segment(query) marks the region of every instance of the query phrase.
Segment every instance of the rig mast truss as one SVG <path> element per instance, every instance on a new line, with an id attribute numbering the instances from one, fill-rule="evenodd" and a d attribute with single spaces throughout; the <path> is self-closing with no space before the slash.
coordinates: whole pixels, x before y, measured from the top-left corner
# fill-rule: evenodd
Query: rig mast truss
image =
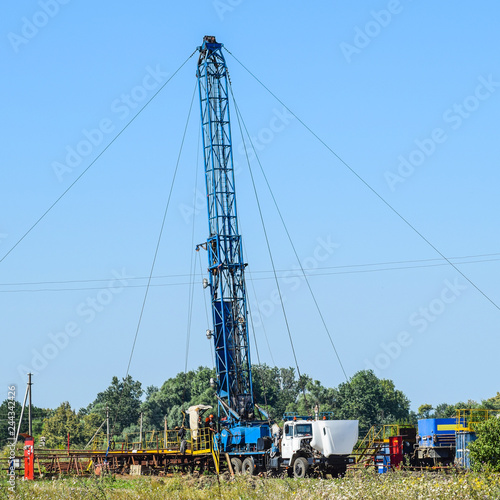
<path id="1" fill-rule="evenodd" d="M 206 247 L 208 254 L 208 269 L 212 303 L 213 331 L 217 377 L 217 394 L 224 404 L 219 405 L 230 420 L 253 418 L 253 393 L 247 322 L 247 309 L 244 273 L 246 265 L 243 260 L 242 241 L 238 228 L 230 123 L 227 67 L 222 51 L 223 45 L 216 42 L 215 37 L 206 36 L 200 48 L 197 74 L 200 102 L 209 231 Z"/>

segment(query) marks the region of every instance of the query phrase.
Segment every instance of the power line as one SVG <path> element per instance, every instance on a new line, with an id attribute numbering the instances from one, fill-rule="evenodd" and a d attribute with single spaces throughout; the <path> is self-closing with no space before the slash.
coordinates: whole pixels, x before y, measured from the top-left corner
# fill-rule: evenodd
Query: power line
<path id="1" fill-rule="evenodd" d="M 29 234 L 48 214 L 59 202 L 77 183 L 118 138 L 155 98 L 191 58 L 196 53 L 196 49 L 181 65 L 163 85 L 159 89 L 139 110 L 131 119 L 116 135 L 105 147 L 79 176 L 75 180 L 49 207 L 31 226 L 3 256 L 0 260 L 0 264 Z"/>
<path id="2" fill-rule="evenodd" d="M 187 118 L 172 179 L 169 191 L 161 225 L 158 237 L 147 283 L 137 324 L 133 342 L 131 349 L 126 371 L 126 375 L 123 379 L 123 386 L 120 392 L 117 406 L 113 416 L 113 426 L 110 435 L 110 439 L 106 453 L 107 457 L 111 444 L 111 437 L 113 434 L 117 416 L 121 408 L 123 397 L 129 378 L 129 372 L 143 316 L 148 295 L 161 241 L 164 228 L 173 190 L 182 152 L 190 117 L 195 94 L 196 86 L 195 86 L 190 104 Z M 190 57 L 195 53 L 195 51 Z"/>
<path id="3" fill-rule="evenodd" d="M 173 190 L 178 169 L 188 126 L 195 94 L 196 88 L 195 85 L 193 92 L 188 114 L 179 151 L 167 200 L 163 216 L 161 227 L 157 241 L 153 259 L 144 296 L 142 305 L 131 351 L 127 368 L 125 379 L 127 379 L 129 372 L 132 359 L 145 307 L 154 269 L 156 262 L 164 228 Z"/>
<path id="4" fill-rule="evenodd" d="M 384 266 L 398 264 L 420 263 L 441 261 L 444 259 L 435 258 L 431 259 L 421 259 L 357 264 L 351 264 L 336 266 L 329 266 L 319 267 L 312 269 L 305 269 L 305 273 L 310 273 L 315 275 L 341 274 L 339 273 L 317 273 L 316 271 L 335 269 L 346 269 L 363 267 Z M 85 283 L 110 282 L 110 278 L 92 279 L 69 280 L 49 281 L 23 282 L 14 282 L 0 283 L 0 286 L 17 286 L 40 285 L 62 284 Z M 447 261 L 437 264 L 399 267 L 370 270 L 368 272 L 402 269 L 432 267 L 448 265 Z M 153 276 L 152 280 L 159 279 L 201 276 L 205 276 L 202 272 L 199 274 L 172 274 Z M 496 256 L 500 256 L 500 253 L 493 253 L 454 257 L 450 257 L 449 260 L 476 259 L 480 257 Z M 468 264 L 499 261 L 500 259 L 484 259 L 472 261 L 457 262 L 454 264 Z M 251 275 L 270 273 L 270 270 L 255 270 L 246 272 Z M 297 272 L 296 268 L 278 269 L 277 272 L 282 273 Z M 149 279 L 146 275 L 138 277 L 127 277 L 127 281 Z M 101 288 L 74 288 L 70 289 L 60 289 L 65 291 L 70 290 L 92 290 Z M 167 285 L 151 285 L 154 286 L 169 286 Z M 364 272 L 362 271 L 352 271 L 355 272 Z"/>
<path id="5" fill-rule="evenodd" d="M 364 269 L 329 272 L 317 272 L 330 269 L 347 269 L 355 267 L 364 267 L 372 265 L 384 265 L 382 264 L 365 264 L 346 266 L 336 266 L 311 269 L 303 269 L 307 276 L 314 277 L 349 274 L 356 274 L 391 271 L 417 269 L 448 266 L 447 261 L 442 263 L 408 266 L 402 266 L 388 267 L 376 269 Z M 82 291 L 102 290 L 105 286 L 99 287 L 83 287 L 61 288 L 19 289 L 0 290 L 0 293 L 20 293 L 43 292 Z M 186 274 L 178 275 L 168 275 L 152 277 L 151 279 L 162 279 L 176 277 L 186 277 L 191 278 L 193 280 L 175 283 L 159 283 L 155 284 L 151 283 L 148 287 L 158 287 L 181 286 L 190 285 L 204 275 L 202 272 L 191 275 Z M 272 273 L 272 271 L 247 271 L 245 280 L 254 281 L 273 280 L 274 276 L 252 277 L 256 274 Z M 302 276 L 302 273 L 298 273 L 299 269 L 290 269 L 286 270 L 276 270 L 276 273 L 288 273 L 277 277 L 283 279 Z M 101 280 L 79 280 L 63 282 L 40 282 L 26 283 L 22 285 L 30 284 L 34 285 L 52 283 L 79 283 L 109 281 L 110 278 Z M 482 260 L 455 262 L 456 265 L 474 264 L 488 262 L 498 262 L 500 259 L 482 259 Z M 139 285 L 127 285 L 127 288 L 144 288 L 148 284 L 141 284 Z M 129 280 L 148 280 L 147 276 L 142 277 L 126 278 Z M 23 284 L 10 283 L 12 284 L 0 284 L 0 286 L 19 286 Z M 407 261 L 410 262 L 419 262 L 417 261 Z M 288 274 L 292 272 L 297 274 Z"/>
<path id="6" fill-rule="evenodd" d="M 195 282 L 193 281 L 188 290 L 188 307 L 187 322 L 186 343 L 185 360 L 184 373 L 187 373 L 188 360 L 192 322 L 192 317 L 194 298 L 194 290 Z M 194 216 L 192 219 L 191 246 L 191 255 L 190 270 L 191 276 L 195 276 L 196 258 L 194 249 L 195 225 L 196 219 Z M 199 128 L 198 135 L 197 159 L 195 166 L 195 187 L 194 192 L 197 193 L 198 179 L 198 165 L 199 161 L 200 139 L 201 132 Z M 193 214 L 196 207 L 196 197 L 193 198 Z M 184 403 L 185 389 L 182 397 Z"/>
<path id="7" fill-rule="evenodd" d="M 301 274 L 305 281 L 321 321 L 329 339 L 335 355 L 347 382 L 349 382 L 349 379 L 343 365 L 336 347 L 333 341 L 331 334 L 312 288 L 299 257 L 294 243 L 292 239 L 280 209 L 262 165 L 243 118 L 241 116 L 241 121 L 245 130 L 264 179 L 284 229 L 296 259 L 300 268 Z M 241 115 L 240 111 L 235 101 L 235 106 L 237 114 Z M 231 90 L 232 95 L 234 101 L 234 95 Z"/>
<path id="8" fill-rule="evenodd" d="M 290 328 L 284 304 L 273 256 L 271 249 L 260 203 L 257 191 L 245 141 L 240 121 L 240 116 L 234 97 L 231 84 L 230 86 L 231 93 L 233 96 L 233 101 L 235 105 L 236 115 L 241 135 L 243 145 L 251 179 L 253 190 L 255 196 L 261 223 L 265 239 L 269 257 L 273 271 L 273 275 L 277 290 L 285 324 L 287 331 L 295 364 L 300 381 L 301 378 L 301 374 Z M 304 392 L 304 399 L 305 397 L 305 390 Z"/>
<path id="9" fill-rule="evenodd" d="M 487 300 L 497 309 L 500 310 L 500 306 L 481 289 L 452 262 L 427 238 L 407 219 L 399 212 L 375 189 L 359 174 L 338 154 L 325 142 L 301 119 L 280 99 L 254 74 L 235 56 L 226 48 L 225 50 L 268 92 L 296 118 L 304 127 L 363 184 L 391 211 L 399 218 L 430 247 L 438 254 L 458 273 L 471 285 Z"/>
<path id="10" fill-rule="evenodd" d="M 263 321 L 261 311 L 259 307 L 256 308 L 259 321 L 263 331 L 265 339 L 271 359 L 273 365 L 276 365 L 272 352 L 269 341 L 266 328 L 265 326 L 265 322 Z M 245 281 L 250 281 L 254 299 L 257 304 L 258 302 L 257 295 L 255 289 L 254 280 L 250 278 Z M 250 312 L 250 318 L 252 322 L 252 328 L 254 331 L 253 316 Z M 245 244 L 244 249 L 245 254 L 247 254 Z M 257 342 L 255 338 L 255 343 Z M 250 304 L 250 301 L 247 302 Z M 250 305 L 249 308 L 250 310 Z M 255 337 L 255 332 L 254 335 Z M 260 365 L 260 360 L 259 363 Z"/>

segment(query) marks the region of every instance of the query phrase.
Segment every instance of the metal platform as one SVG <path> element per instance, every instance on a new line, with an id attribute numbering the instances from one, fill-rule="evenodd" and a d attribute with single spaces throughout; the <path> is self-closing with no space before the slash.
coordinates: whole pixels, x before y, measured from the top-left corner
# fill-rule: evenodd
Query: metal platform
<path id="1" fill-rule="evenodd" d="M 213 434 L 209 429 L 202 429 L 192 433 L 187 429 L 184 439 L 180 438 L 177 430 L 152 433 L 145 441 L 135 441 L 111 442 L 110 446 L 104 449 L 105 441 L 95 439 L 91 450 L 63 450 L 35 449 L 34 454 L 35 475 L 44 476 L 71 474 L 82 476 L 91 474 L 100 475 L 109 473 L 116 474 L 145 474 L 164 475 L 171 472 L 192 472 L 196 470 L 219 472 L 219 453 L 214 445 Z"/>

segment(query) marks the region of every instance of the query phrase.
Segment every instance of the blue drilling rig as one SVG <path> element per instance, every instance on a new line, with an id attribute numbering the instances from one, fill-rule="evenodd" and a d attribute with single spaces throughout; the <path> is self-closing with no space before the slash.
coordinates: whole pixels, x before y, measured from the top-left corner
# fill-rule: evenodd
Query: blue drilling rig
<path id="1" fill-rule="evenodd" d="M 348 462 L 348 455 L 357 439 L 357 421 L 328 421 L 314 422 L 301 419 L 285 423 L 282 431 L 277 424 L 272 425 L 266 412 L 255 403 L 253 396 L 245 282 L 245 263 L 243 258 L 242 241 L 238 227 L 229 107 L 229 89 L 228 72 L 221 44 L 212 36 L 205 36 L 199 51 L 197 75 L 199 91 L 209 229 L 208 240 L 201 246 L 208 251 L 208 279 L 204 280 L 205 287 L 210 287 L 212 309 L 213 331 L 209 330 L 206 335 L 214 340 L 216 374 L 217 378 L 214 382 L 218 404 L 219 427 L 217 437 L 217 445 L 220 451 L 228 455 L 235 472 L 254 473 L 258 470 L 273 470 L 292 469 L 296 477 L 303 477 L 310 467 L 321 467 L 324 471 L 343 473 Z"/>
<path id="2" fill-rule="evenodd" d="M 222 51 L 222 44 L 216 42 L 215 37 L 206 36 L 200 48 L 197 73 L 201 113 L 202 134 L 209 228 L 209 235 L 205 247 L 208 253 L 208 285 L 211 291 L 213 330 L 217 379 L 215 383 L 219 406 L 219 416 L 225 428 L 221 434 L 224 450 L 249 450 L 250 445 L 256 446 L 259 438 L 270 437 L 270 428 L 267 420 L 257 420 L 252 387 L 245 281 L 245 263 L 243 258 L 242 241 L 238 227 L 229 107 L 228 71 Z M 260 414 L 267 416 L 261 409 Z"/>

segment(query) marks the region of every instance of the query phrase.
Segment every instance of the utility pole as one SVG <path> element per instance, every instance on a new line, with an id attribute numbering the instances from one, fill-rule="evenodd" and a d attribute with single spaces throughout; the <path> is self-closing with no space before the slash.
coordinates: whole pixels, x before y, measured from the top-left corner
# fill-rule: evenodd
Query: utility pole
<path id="1" fill-rule="evenodd" d="M 109 430 L 109 408 L 107 405 L 106 410 L 106 415 L 107 433 L 107 443 L 109 444 L 110 439 Z"/>
<path id="2" fill-rule="evenodd" d="M 30 402 L 31 400 L 31 393 L 30 389 L 31 389 L 30 385 L 31 379 L 31 374 L 29 374 L 29 383 L 27 384 L 24 398 L 21 410 L 20 418 L 19 419 L 19 423 L 17 427 L 17 431 L 15 441 L 16 445 L 17 444 L 20 431 L 23 417 L 28 397 L 28 393 L 30 393 Z"/>
<path id="3" fill-rule="evenodd" d="M 143 414 L 141 411 L 140 416 L 140 449 L 142 449 L 142 438 L 143 420 Z"/>
<path id="4" fill-rule="evenodd" d="M 166 450 L 167 446 L 167 419 L 165 415 L 164 420 L 164 447 Z"/>
<path id="5" fill-rule="evenodd" d="M 31 381 L 32 373 L 28 373 L 28 383 L 29 397 L 28 418 L 29 428 L 28 432 L 29 436 L 32 436 L 32 391 L 31 389 L 32 383 Z"/>

